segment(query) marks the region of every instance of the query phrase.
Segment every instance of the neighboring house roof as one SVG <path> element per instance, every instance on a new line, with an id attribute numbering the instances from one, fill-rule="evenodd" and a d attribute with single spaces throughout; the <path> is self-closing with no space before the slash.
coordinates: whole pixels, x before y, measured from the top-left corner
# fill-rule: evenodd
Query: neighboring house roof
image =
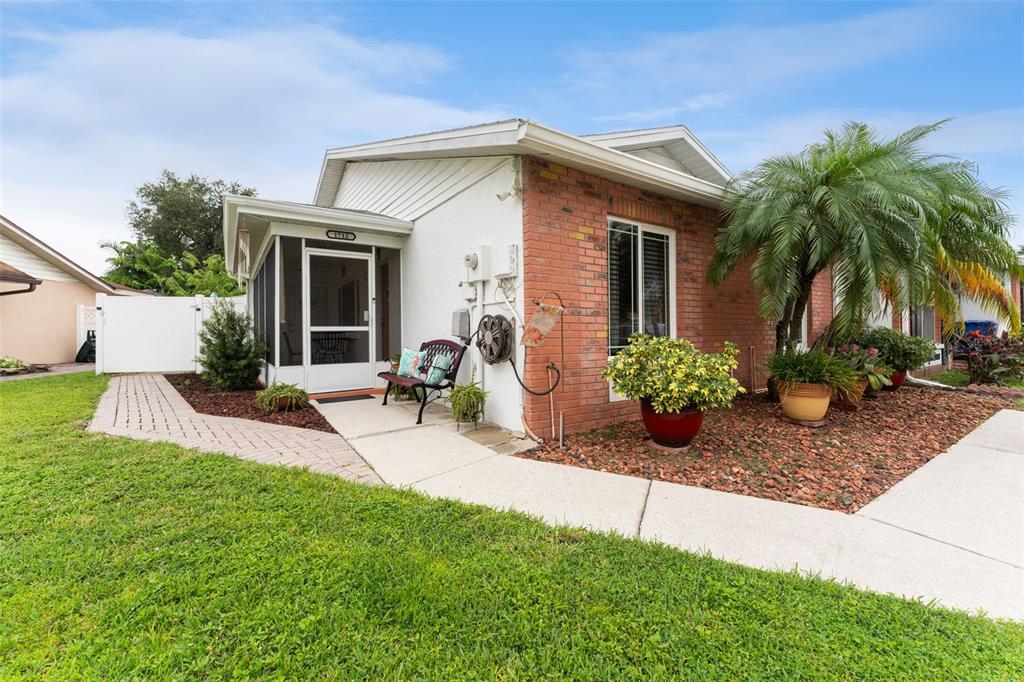
<path id="1" fill-rule="evenodd" d="M 116 290 L 112 286 L 37 238 L 5 217 L 0 214 L 0 236 L 28 252 L 37 258 L 73 279 L 84 283 L 101 293 L 114 294 Z M 37 273 L 41 275 L 46 273 Z"/>
<path id="2" fill-rule="evenodd" d="M 552 129 L 532 121 L 517 118 L 502 121 L 327 150 L 314 198 L 316 206 L 333 206 L 347 165 L 352 162 L 502 156 L 522 154 L 544 158 L 589 172 L 595 175 L 703 205 L 718 206 L 729 173 L 683 126 L 580 137 Z"/>
<path id="3" fill-rule="evenodd" d="M 132 287 L 104 279 L 104 281 L 118 293 L 133 296 L 150 296 L 157 295 L 152 291 L 142 290 Z"/>
<path id="4" fill-rule="evenodd" d="M 4 262 L 0 261 L 0 282 L 19 283 L 23 284 L 38 285 L 43 281 L 34 277 Z"/>

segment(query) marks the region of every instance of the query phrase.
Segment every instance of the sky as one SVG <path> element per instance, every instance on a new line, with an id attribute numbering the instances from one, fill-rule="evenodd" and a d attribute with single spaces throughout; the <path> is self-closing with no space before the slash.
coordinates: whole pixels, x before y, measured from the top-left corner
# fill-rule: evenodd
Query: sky
<path id="1" fill-rule="evenodd" d="M 106 263 L 99 241 L 129 239 L 125 208 L 140 184 L 157 179 L 162 169 L 243 182 L 267 198 L 311 203 L 325 148 L 514 117 L 527 118 L 576 134 L 684 123 L 735 173 L 750 168 L 767 155 L 798 151 L 848 120 L 864 121 L 888 135 L 920 123 L 953 118 L 927 142 L 929 150 L 975 161 L 982 181 L 1008 191 L 1008 206 L 1017 217 L 1013 242 L 1024 240 L 1024 3 L 737 2 L 695 3 L 221 3 L 6 3 L 0 4 L 0 212 L 87 268 L 102 274 Z"/>

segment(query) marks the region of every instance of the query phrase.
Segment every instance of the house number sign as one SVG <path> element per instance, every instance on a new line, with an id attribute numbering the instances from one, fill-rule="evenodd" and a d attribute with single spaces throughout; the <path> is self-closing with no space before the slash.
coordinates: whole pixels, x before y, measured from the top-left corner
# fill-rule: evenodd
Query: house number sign
<path id="1" fill-rule="evenodd" d="M 326 235 L 329 239 L 345 241 L 356 241 L 356 234 L 348 231 L 332 230 L 328 230 Z"/>

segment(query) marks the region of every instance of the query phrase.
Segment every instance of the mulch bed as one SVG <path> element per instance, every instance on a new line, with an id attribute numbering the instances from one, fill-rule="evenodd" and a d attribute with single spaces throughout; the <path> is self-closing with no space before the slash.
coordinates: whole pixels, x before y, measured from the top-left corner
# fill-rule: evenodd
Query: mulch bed
<path id="1" fill-rule="evenodd" d="M 906 386 L 895 392 L 883 392 L 875 400 L 865 399 L 860 412 L 829 410 L 826 427 L 812 429 L 783 422 L 778 406 L 759 396 L 739 396 L 732 409 L 708 412 L 701 431 L 687 453 L 667 454 L 656 451 L 643 443 L 649 437 L 640 421 L 633 421 L 567 437 L 564 451 L 555 444 L 542 446 L 518 455 L 523 457 L 853 513 L 938 454 L 947 449 L 1001 408 L 1021 408 L 1012 399 Z"/>
<path id="2" fill-rule="evenodd" d="M 199 375 L 187 373 L 185 374 L 164 374 L 165 377 L 191 406 L 198 412 L 218 416 L 233 417 L 327 432 L 336 433 L 320 412 L 311 406 L 298 410 L 286 412 L 266 413 L 255 404 L 255 394 L 258 388 L 233 391 L 224 391 L 215 387 Z"/>

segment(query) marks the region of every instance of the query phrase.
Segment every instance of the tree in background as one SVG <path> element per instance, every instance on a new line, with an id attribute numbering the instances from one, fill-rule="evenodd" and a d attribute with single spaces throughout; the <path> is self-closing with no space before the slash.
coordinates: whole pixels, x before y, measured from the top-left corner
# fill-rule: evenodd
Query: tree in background
<path id="1" fill-rule="evenodd" d="M 716 248 L 709 271 L 709 281 L 720 284 L 745 257 L 753 256 L 752 277 L 761 294 L 759 307 L 762 317 L 776 321 L 776 350 L 793 349 L 799 341 L 801 324 L 816 276 L 831 269 L 836 303 L 830 336 L 848 338 L 858 331 L 881 301 L 899 311 L 910 306 L 933 306 L 956 327 L 963 320 L 955 292 L 961 291 L 1001 311 L 1015 329 L 1019 329 L 1019 313 L 1003 291 L 1001 275 L 1017 267 L 1015 251 L 1007 240 L 1009 220 L 1000 195 L 979 182 L 970 163 L 922 153 L 918 143 L 943 123 L 916 127 L 887 140 L 862 123 L 851 122 L 838 132 L 826 131 L 824 141 L 809 146 L 800 153 L 769 158 L 747 173 L 735 177 L 726 188 L 723 223 L 716 237 Z"/>
<path id="2" fill-rule="evenodd" d="M 178 262 L 166 255 L 151 243 L 123 241 L 121 242 L 106 242 L 101 245 L 114 253 L 107 260 L 110 267 L 104 276 L 106 280 L 134 288 L 172 296 L 204 295 L 233 296 L 244 293 L 235 280 L 227 273 L 223 259 L 219 254 L 210 256 L 202 262 L 190 252 L 184 252 Z"/>
<path id="3" fill-rule="evenodd" d="M 222 195 L 226 193 L 250 196 L 256 196 L 256 189 L 241 186 L 237 181 L 212 180 L 194 175 L 182 179 L 170 170 L 164 170 L 158 181 L 141 185 L 136 191 L 136 199 L 128 203 L 127 214 L 130 226 L 139 242 L 154 245 L 159 252 L 180 262 L 186 252 L 193 254 L 200 262 L 205 262 L 209 257 L 223 254 L 222 217 L 223 204 Z"/>

